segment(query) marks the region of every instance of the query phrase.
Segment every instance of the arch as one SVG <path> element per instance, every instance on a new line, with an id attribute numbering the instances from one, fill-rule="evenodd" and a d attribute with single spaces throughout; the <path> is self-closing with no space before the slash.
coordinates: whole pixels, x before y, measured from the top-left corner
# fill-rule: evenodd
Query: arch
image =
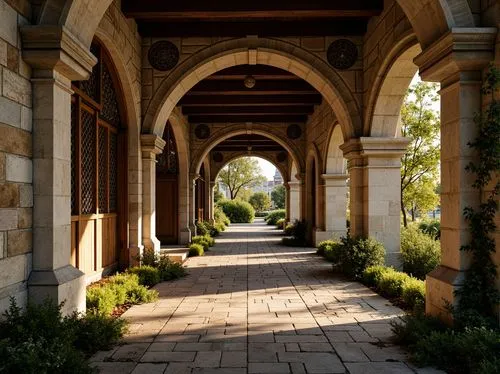
<path id="1" fill-rule="evenodd" d="M 372 86 L 365 116 L 364 128 L 363 132 L 366 136 L 381 137 L 394 137 L 398 136 L 399 130 L 399 123 L 401 107 L 408 88 L 418 69 L 412 60 L 422 51 L 414 33 L 405 36 L 396 43 L 382 63 Z"/>
<path id="2" fill-rule="evenodd" d="M 241 153 L 233 155 L 218 168 L 212 170 L 214 173 L 212 180 L 216 180 L 221 170 L 231 162 L 240 158 L 247 157 L 251 157 L 260 158 L 265 160 L 271 163 L 280 173 L 284 178 L 287 174 L 286 169 L 283 165 L 277 165 L 275 161 L 267 155 L 261 152 L 254 152 L 250 153 L 243 151 Z"/>
<path id="3" fill-rule="evenodd" d="M 361 130 L 361 120 L 359 106 L 350 90 L 339 74 L 324 61 L 312 53 L 287 42 L 274 39 L 249 37 L 244 38 L 221 41 L 193 55 L 179 65 L 162 83 L 154 95 L 148 107 L 144 117 L 143 132 L 161 135 L 164 128 L 164 119 L 169 117 L 170 113 L 184 94 L 192 88 L 195 84 L 214 73 L 228 67 L 250 63 L 249 51 L 255 51 L 257 64 L 269 65 L 289 71 L 308 82 L 320 92 L 336 114 L 343 127 L 343 132 L 347 139 L 359 134 Z"/>
<path id="4" fill-rule="evenodd" d="M 326 174 L 345 174 L 346 171 L 343 153 L 339 146 L 343 144 L 343 136 L 341 128 L 339 124 L 335 123 L 332 129 L 328 138 L 328 146 L 326 150 L 326 154 L 324 158 L 324 169 Z"/>
<path id="5" fill-rule="evenodd" d="M 306 188 L 305 186 L 306 194 L 306 220 L 310 221 L 311 225 L 311 239 L 314 244 L 315 237 L 315 231 L 318 229 L 323 229 L 324 221 L 324 189 L 319 187 L 323 185 L 320 178 L 321 174 L 321 165 L 323 165 L 320 153 L 315 143 L 313 143 L 308 150 L 306 164 Z"/>
<path id="6" fill-rule="evenodd" d="M 271 133 L 265 124 L 252 124 L 250 129 L 246 126 L 232 129 L 231 126 L 226 126 L 227 129 L 224 133 L 220 134 L 201 150 L 198 154 L 199 155 L 193 154 L 191 166 L 191 174 L 197 175 L 202 163 L 212 149 L 225 140 L 238 135 L 250 134 L 255 134 L 264 136 L 274 141 L 282 146 L 288 153 L 296 164 L 301 166 L 303 168 L 304 164 L 300 162 L 299 152 L 294 145 L 284 140 L 277 135 Z"/>
<path id="7" fill-rule="evenodd" d="M 396 0 L 408 18 L 423 49 L 429 46 L 449 30 L 454 27 L 474 27 L 474 20 L 471 9 L 467 0 L 428 0 L 424 1 L 406 0 Z"/>

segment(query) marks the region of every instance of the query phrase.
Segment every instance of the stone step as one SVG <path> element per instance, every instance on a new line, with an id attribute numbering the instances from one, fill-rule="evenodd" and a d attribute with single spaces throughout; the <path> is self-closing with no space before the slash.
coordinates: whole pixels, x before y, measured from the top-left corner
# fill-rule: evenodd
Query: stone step
<path id="1" fill-rule="evenodd" d="M 179 263 L 181 264 L 185 262 L 188 257 L 189 253 L 189 249 L 184 247 L 171 247 L 165 246 L 160 249 L 160 253 L 163 255 L 165 254 L 174 262 Z"/>

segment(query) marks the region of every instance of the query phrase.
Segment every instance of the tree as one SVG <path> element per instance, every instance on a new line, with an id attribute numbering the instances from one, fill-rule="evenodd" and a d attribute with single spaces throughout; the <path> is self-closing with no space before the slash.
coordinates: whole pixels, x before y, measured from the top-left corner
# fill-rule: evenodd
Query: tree
<path id="1" fill-rule="evenodd" d="M 275 208 L 280 209 L 284 209 L 285 207 L 285 187 L 282 185 L 278 185 L 272 190 L 271 195 L 271 199 L 274 204 Z"/>
<path id="2" fill-rule="evenodd" d="M 431 178 L 424 176 L 415 182 L 409 185 L 405 191 L 404 196 L 404 205 L 411 215 L 413 222 L 417 214 L 423 215 L 436 208 L 439 203 L 439 196 L 437 192 L 437 186 L 436 181 Z"/>
<path id="3" fill-rule="evenodd" d="M 253 158 L 245 157 L 232 161 L 220 171 L 219 176 L 220 181 L 228 187 L 230 194 L 230 199 L 233 200 L 237 197 L 239 192 L 243 189 L 262 182 L 266 180 L 263 175 L 257 160 Z"/>
<path id="4" fill-rule="evenodd" d="M 423 82 L 419 82 L 408 90 L 405 100 L 401 110 L 402 136 L 409 138 L 410 143 L 405 154 L 402 159 L 401 176 L 401 211 L 403 215 L 403 221 L 405 228 L 407 224 L 407 211 L 413 207 L 408 203 L 419 201 L 421 205 L 423 201 L 428 201 L 429 187 L 423 184 L 433 183 L 431 190 L 434 190 L 437 177 L 440 156 L 439 141 L 440 124 L 438 115 L 432 108 L 432 104 L 438 100 L 437 85 Z"/>
<path id="5" fill-rule="evenodd" d="M 269 197 L 266 193 L 262 192 L 259 192 L 255 193 L 250 197 L 249 202 L 254 208 L 257 212 L 260 212 L 265 211 L 269 209 L 271 204 L 271 201 Z"/>

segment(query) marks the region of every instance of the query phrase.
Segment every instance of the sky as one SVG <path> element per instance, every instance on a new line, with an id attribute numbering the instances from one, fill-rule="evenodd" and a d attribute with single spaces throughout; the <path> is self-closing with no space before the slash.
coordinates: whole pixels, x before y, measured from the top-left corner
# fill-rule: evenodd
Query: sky
<path id="1" fill-rule="evenodd" d="M 254 158 L 257 159 L 262 170 L 263 174 L 268 180 L 272 180 L 274 176 L 276 170 L 275 166 L 266 160 L 256 157 Z M 416 74 L 411 83 L 411 85 L 413 85 L 419 82 L 420 78 L 418 74 Z M 440 104 L 439 101 L 433 104 L 433 109 L 439 112 L 440 108 Z"/>

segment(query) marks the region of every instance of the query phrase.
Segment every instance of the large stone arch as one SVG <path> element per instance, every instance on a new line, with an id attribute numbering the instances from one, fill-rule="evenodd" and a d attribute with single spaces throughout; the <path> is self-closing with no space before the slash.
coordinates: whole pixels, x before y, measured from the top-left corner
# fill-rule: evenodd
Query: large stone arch
<path id="1" fill-rule="evenodd" d="M 364 128 L 363 132 L 365 136 L 382 137 L 394 137 L 398 136 L 399 130 L 399 123 L 401 107 L 406 93 L 409 86 L 418 69 L 413 61 L 416 56 L 421 53 L 421 48 L 416 37 L 413 33 L 404 36 L 398 41 L 394 45 L 383 61 L 378 71 L 370 91 L 364 119 Z"/>
<path id="2" fill-rule="evenodd" d="M 96 38 L 107 51 L 110 59 L 114 66 L 122 94 L 123 104 L 127 123 L 128 141 L 127 159 L 128 167 L 127 175 L 128 175 L 128 234 L 130 253 L 129 261 L 133 262 L 133 257 L 138 253 L 142 238 L 142 228 L 140 224 L 142 216 L 142 195 L 140 192 L 139 185 L 142 178 L 142 166 L 140 144 L 140 122 L 141 118 L 140 113 L 139 98 L 135 97 L 133 86 L 133 80 L 128 73 L 127 62 L 124 58 L 123 54 L 119 51 L 111 35 L 103 29 L 98 28 L 95 34 Z"/>
<path id="3" fill-rule="evenodd" d="M 472 12 L 467 0 L 424 0 L 420 1 L 410 0 L 396 0 L 408 18 L 423 49 L 429 46 L 449 30 L 454 27 L 475 27 Z"/>
<path id="4" fill-rule="evenodd" d="M 277 67 L 290 72 L 305 80 L 318 90 L 331 106 L 343 127 L 343 131 L 346 137 L 350 138 L 360 133 L 361 125 L 360 109 L 351 91 L 336 71 L 316 55 L 291 43 L 275 39 L 265 38 L 248 37 L 248 38 L 225 40 L 212 45 L 193 55 L 174 69 L 157 90 L 147 108 L 144 116 L 143 133 L 161 134 L 164 129 L 164 119 L 168 117 L 181 98 L 197 83 L 212 74 L 225 68 L 233 66 L 253 63 Z"/>
<path id="5" fill-rule="evenodd" d="M 306 161 L 305 176 L 305 198 L 303 199 L 305 206 L 305 218 L 309 225 L 310 229 L 309 239 L 312 241 L 312 244 L 317 245 L 321 239 L 317 236 L 317 232 L 321 232 L 324 231 L 324 218 L 325 214 L 324 197 L 324 187 L 321 179 L 323 162 L 322 159 L 321 154 L 316 144 L 312 143 L 308 149 Z"/>
<path id="6" fill-rule="evenodd" d="M 264 152 L 257 152 L 253 151 L 249 153 L 243 150 L 234 154 L 233 154 L 226 160 L 220 165 L 212 169 L 212 173 L 211 178 L 212 180 L 216 180 L 221 170 L 231 162 L 240 158 L 247 157 L 254 157 L 263 159 L 269 162 L 278 169 L 282 176 L 285 181 L 288 173 L 286 167 L 277 163 L 269 155 Z"/>
<path id="7" fill-rule="evenodd" d="M 214 134 L 212 139 L 201 147 L 197 153 L 193 152 L 191 160 L 191 174 L 194 175 L 198 174 L 202 163 L 212 149 L 222 142 L 234 136 L 248 134 L 254 134 L 264 136 L 274 141 L 282 146 L 288 153 L 296 164 L 299 165 L 300 170 L 304 170 L 305 165 L 302 158 L 300 156 L 300 150 L 297 145 L 287 139 L 284 139 L 270 130 L 268 125 L 264 124 L 253 124 L 249 125 L 243 124 L 237 124 L 239 125 L 226 126 L 224 130 Z"/>
<path id="8" fill-rule="evenodd" d="M 325 174 L 343 174 L 346 172 L 344 159 L 342 149 L 341 151 L 340 147 L 343 143 L 344 137 L 339 123 L 335 123 L 332 128 L 328 137 L 328 145 L 325 150 L 325 154 L 323 158 L 324 170 Z"/>

